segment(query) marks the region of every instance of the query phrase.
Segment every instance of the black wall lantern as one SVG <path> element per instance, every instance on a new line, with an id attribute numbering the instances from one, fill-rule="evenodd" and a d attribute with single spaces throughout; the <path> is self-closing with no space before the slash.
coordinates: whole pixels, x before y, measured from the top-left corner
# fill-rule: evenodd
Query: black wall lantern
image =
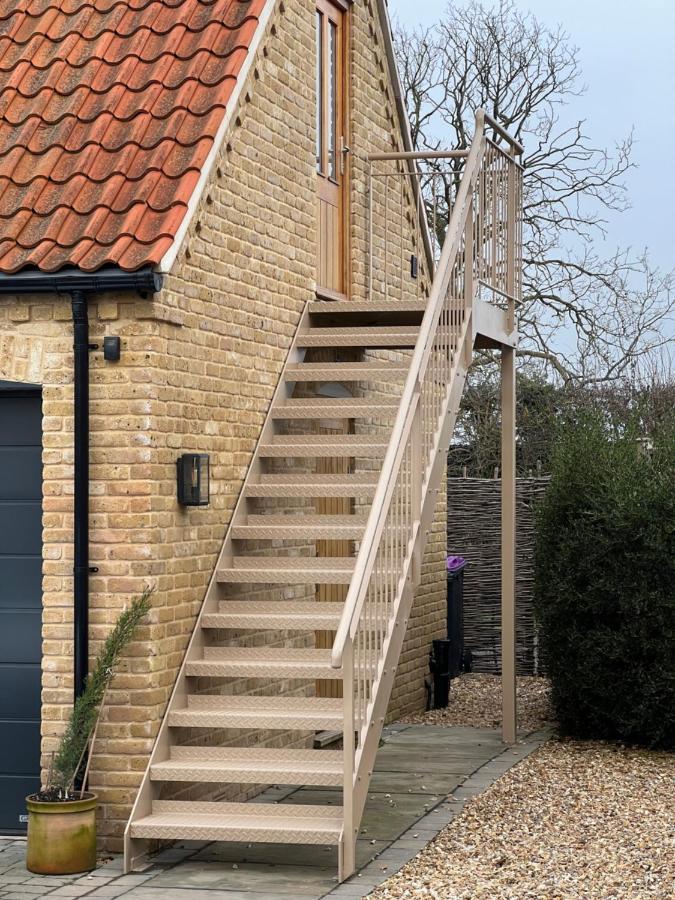
<path id="1" fill-rule="evenodd" d="M 177 494 L 178 502 L 184 506 L 205 506 L 209 504 L 209 454 L 183 454 L 177 460 Z"/>

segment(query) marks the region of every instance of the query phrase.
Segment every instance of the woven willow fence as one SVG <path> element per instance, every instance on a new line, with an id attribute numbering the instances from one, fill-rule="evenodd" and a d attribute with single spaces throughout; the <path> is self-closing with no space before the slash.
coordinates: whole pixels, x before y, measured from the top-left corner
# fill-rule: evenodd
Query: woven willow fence
<path id="1" fill-rule="evenodd" d="M 467 563 L 464 576 L 464 647 L 472 652 L 474 672 L 497 673 L 501 671 L 500 604 L 500 537 L 501 481 L 472 478 L 448 478 L 448 554 L 466 557 Z M 516 573 L 517 627 L 517 674 L 541 674 L 537 636 L 532 610 L 534 537 L 534 504 L 542 498 L 548 483 L 548 477 L 518 478 L 517 483 L 517 550 Z"/>

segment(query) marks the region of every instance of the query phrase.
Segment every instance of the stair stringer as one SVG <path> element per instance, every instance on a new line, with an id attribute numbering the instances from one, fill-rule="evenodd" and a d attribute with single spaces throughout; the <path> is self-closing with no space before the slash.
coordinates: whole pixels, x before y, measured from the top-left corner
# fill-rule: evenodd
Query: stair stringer
<path id="1" fill-rule="evenodd" d="M 436 507 L 439 486 L 444 475 L 447 451 L 456 422 L 471 360 L 473 339 L 471 324 L 472 314 L 468 312 L 463 323 L 455 351 L 455 361 L 442 424 L 438 430 L 426 472 L 425 484 L 422 489 L 422 505 L 420 518 L 415 527 L 411 551 L 400 583 L 399 600 L 391 614 L 388 635 L 372 691 L 373 699 L 369 707 L 365 725 L 359 737 L 359 747 L 355 755 L 352 784 L 345 782 L 343 803 L 346 815 L 340 846 L 338 881 L 346 880 L 355 870 L 355 849 L 383 727 L 414 598 L 421 576 L 419 562 L 422 558 Z M 345 735 L 345 779 L 352 777 L 347 754 L 354 753 L 353 745 Z M 345 722 L 352 716 L 348 698 L 345 699 Z"/>
<path id="2" fill-rule="evenodd" d="M 143 866 L 147 856 L 148 840 L 131 837 L 130 830 L 133 822 L 150 814 L 159 787 L 150 778 L 151 766 L 169 760 L 171 747 L 168 723 L 169 715 L 173 710 L 186 708 L 188 695 L 186 669 L 188 663 L 202 657 L 205 644 L 202 622 L 205 615 L 217 612 L 220 598 L 216 577 L 219 568 L 230 563 L 234 555 L 233 549 L 232 528 L 244 523 L 246 516 L 246 487 L 258 483 L 262 470 L 259 454 L 260 445 L 277 433 L 277 423 L 271 412 L 281 402 L 291 398 L 296 384 L 285 379 L 285 373 L 289 366 L 300 363 L 305 359 L 306 351 L 298 346 L 299 337 L 309 324 L 309 300 L 303 310 L 264 421 L 249 468 L 243 482 L 215 565 L 171 694 L 125 829 L 124 838 L 124 872 L 128 873 Z"/>

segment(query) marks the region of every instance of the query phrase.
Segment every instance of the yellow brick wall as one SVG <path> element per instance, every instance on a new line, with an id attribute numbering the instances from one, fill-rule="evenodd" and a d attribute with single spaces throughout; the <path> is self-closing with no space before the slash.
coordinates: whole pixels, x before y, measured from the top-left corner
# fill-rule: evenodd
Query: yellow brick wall
<path id="1" fill-rule="evenodd" d="M 91 782 L 101 797 L 100 833 L 108 850 L 120 850 L 120 837 L 261 427 L 301 313 L 315 286 L 314 7 L 312 0 L 287 0 L 274 16 L 252 70 L 241 106 L 171 275 L 155 301 L 134 296 L 102 296 L 90 304 L 91 338 L 100 344 L 105 333 L 122 337 L 122 360 L 105 364 L 99 351 L 91 356 L 91 562 L 100 570 L 91 580 L 91 656 L 123 607 L 149 583 L 156 586 L 152 615 L 116 676 L 97 742 Z M 72 693 L 72 329 L 67 298 L 0 298 L 0 378 L 43 384 L 44 490 L 43 761 L 45 765 L 69 712 Z M 402 149 L 380 27 L 373 3 L 357 0 L 351 11 L 352 165 L 351 237 L 354 298 L 364 297 L 367 283 L 367 152 Z M 427 655 L 444 607 L 445 497 L 441 496 L 392 702 L 394 713 L 422 708 Z M 206 509 L 182 510 L 175 500 L 175 458 L 181 452 L 208 451 L 212 466 L 212 504 Z M 409 197 L 405 199 L 407 237 L 401 246 L 398 296 L 413 296 L 429 287 L 404 276 L 411 252 L 419 255 Z M 383 237 L 382 207 L 375 210 L 375 241 Z M 273 740 L 297 741 L 297 735 L 274 736 Z M 386 393 L 387 385 L 363 386 Z M 298 684 L 288 683 L 282 689 L 297 692 Z"/>

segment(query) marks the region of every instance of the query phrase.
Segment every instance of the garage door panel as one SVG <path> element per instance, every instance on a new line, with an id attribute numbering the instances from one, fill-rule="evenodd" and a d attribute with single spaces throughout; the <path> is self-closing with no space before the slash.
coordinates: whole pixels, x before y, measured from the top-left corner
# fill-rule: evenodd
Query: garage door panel
<path id="1" fill-rule="evenodd" d="M 42 441 L 41 403 L 39 399 L 26 397 L 3 397 L 0 393 L 0 443 L 4 446 L 40 446 Z"/>
<path id="2" fill-rule="evenodd" d="M 39 721 L 41 712 L 40 707 L 41 675 L 40 665 L 20 665 L 2 664 L 0 668 L 0 720 L 9 720 L 33 722 Z"/>
<path id="3" fill-rule="evenodd" d="M 41 610 L 0 610 L 0 661 L 11 664 L 16 663 L 41 663 Z"/>
<path id="4" fill-rule="evenodd" d="M 0 566 L 3 555 L 24 555 L 41 556 L 42 546 L 42 527 L 40 506 L 39 502 L 0 502 Z"/>
<path id="5" fill-rule="evenodd" d="M 19 500 L 30 500 L 38 502 L 41 500 L 41 447 L 0 447 L 0 496 L 4 501 Z"/>
<path id="6" fill-rule="evenodd" d="M 42 602 L 41 593 L 42 574 L 41 569 L 41 557 L 4 557 L 0 554 L 0 609 L 11 608 L 26 608 L 41 609 Z"/>
<path id="7" fill-rule="evenodd" d="M 0 833 L 25 832 L 25 796 L 39 789 L 40 755 L 40 731 L 42 580 L 42 536 L 41 403 L 39 395 L 33 392 L 18 392 L 16 387 L 0 382 Z"/>
<path id="8" fill-rule="evenodd" d="M 26 811 L 25 797 L 39 790 L 39 778 L 35 776 L 7 777 L 0 776 L 0 796 L 3 800 L 0 804 L 0 833 L 22 832 L 26 830 Z"/>
<path id="9" fill-rule="evenodd" d="M 39 722 L 22 722 L 6 721 L 0 723 L 4 739 L 0 743 L 0 772 L 4 775 L 23 775 L 30 776 L 39 774 L 40 764 L 40 727 Z"/>

